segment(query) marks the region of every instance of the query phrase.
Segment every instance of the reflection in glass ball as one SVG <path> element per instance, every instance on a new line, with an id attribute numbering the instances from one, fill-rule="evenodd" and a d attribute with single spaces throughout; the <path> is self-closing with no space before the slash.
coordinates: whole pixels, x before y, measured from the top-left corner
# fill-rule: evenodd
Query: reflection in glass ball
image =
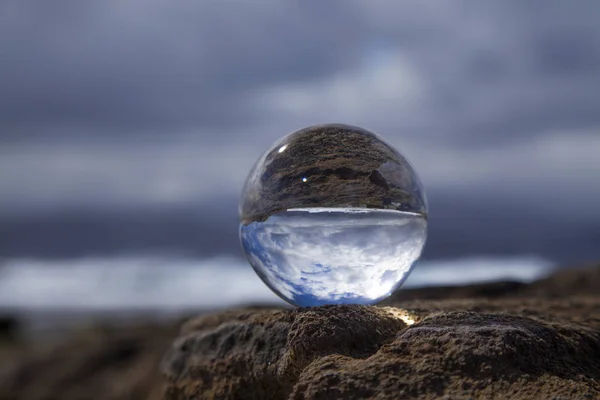
<path id="1" fill-rule="evenodd" d="M 248 260 L 261 279 L 278 295 L 289 303 L 299 306 L 315 306 L 327 304 L 373 304 L 388 296 L 404 282 L 421 253 L 426 241 L 427 227 L 427 204 L 421 183 L 407 160 L 375 134 L 353 126 L 333 124 L 308 127 L 284 137 L 262 155 L 248 175 L 240 201 L 240 239 Z"/>

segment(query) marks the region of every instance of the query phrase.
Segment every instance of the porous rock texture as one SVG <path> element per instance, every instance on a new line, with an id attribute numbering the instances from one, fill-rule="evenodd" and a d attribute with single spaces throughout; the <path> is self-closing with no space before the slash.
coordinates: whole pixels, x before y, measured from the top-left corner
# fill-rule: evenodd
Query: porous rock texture
<path id="1" fill-rule="evenodd" d="M 90 316 L 73 327 L 27 328 L 30 320 L 0 309 L 0 400 L 148 400 L 188 398 L 193 399 L 358 399 L 363 398 L 386 399 L 434 398 L 457 399 L 599 399 L 600 265 L 594 268 L 565 270 L 531 284 L 503 282 L 441 288 L 403 289 L 377 307 L 348 306 L 285 310 L 262 306 L 218 312 L 190 319 L 184 315 L 171 319 L 154 319 L 139 315 L 112 321 L 110 316 Z"/>
<path id="2" fill-rule="evenodd" d="M 167 399 L 452 399 L 600 399 L 600 298 L 594 292 L 555 298 L 556 292 L 543 292 L 543 286 L 556 287 L 554 283 L 541 281 L 532 287 L 535 297 L 518 286 L 511 298 L 461 298 L 437 300 L 388 301 L 389 306 L 333 306 L 288 310 L 266 309 L 243 309 L 199 317 L 184 324 L 181 334 L 163 360 L 162 369 L 168 381 L 165 393 Z"/>

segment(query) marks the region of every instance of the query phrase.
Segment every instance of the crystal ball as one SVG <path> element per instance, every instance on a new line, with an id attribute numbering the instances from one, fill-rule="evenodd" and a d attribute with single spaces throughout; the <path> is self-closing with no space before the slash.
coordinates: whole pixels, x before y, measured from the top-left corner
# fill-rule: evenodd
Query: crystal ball
<path id="1" fill-rule="evenodd" d="M 260 278 L 274 293 L 293 305 L 304 307 L 331 304 L 373 304 L 391 295 L 406 279 L 422 252 L 427 237 L 427 203 L 422 184 L 407 159 L 377 135 L 362 128 L 338 124 L 328 124 L 308 127 L 283 137 L 261 156 L 250 171 L 243 188 L 239 205 L 240 223 L 239 234 L 242 247 L 249 262 Z"/>

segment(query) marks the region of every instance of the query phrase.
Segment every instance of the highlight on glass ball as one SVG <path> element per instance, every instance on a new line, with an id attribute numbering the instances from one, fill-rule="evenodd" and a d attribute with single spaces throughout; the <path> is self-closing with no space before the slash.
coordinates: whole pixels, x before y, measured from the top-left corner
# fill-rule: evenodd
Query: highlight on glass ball
<path id="1" fill-rule="evenodd" d="M 427 203 L 421 183 L 407 159 L 377 135 L 361 128 L 338 124 L 312 126 L 293 133 L 281 139 L 262 155 L 249 173 L 242 192 L 239 208 L 241 221 L 239 233 L 242 246 L 248 260 L 258 275 L 270 289 L 287 302 L 302 307 L 332 304 L 374 304 L 391 295 L 405 281 L 422 252 L 427 237 Z"/>

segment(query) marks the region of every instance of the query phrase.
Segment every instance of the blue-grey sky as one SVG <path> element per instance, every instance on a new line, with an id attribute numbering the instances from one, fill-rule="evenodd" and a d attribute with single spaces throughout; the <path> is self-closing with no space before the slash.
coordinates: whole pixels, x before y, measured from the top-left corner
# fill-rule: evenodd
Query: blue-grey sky
<path id="1" fill-rule="evenodd" d="M 238 252 L 235 221 L 237 195 L 254 160 L 279 137 L 308 125 L 327 122 L 354 124 L 381 134 L 413 163 L 428 192 L 431 208 L 431 238 L 425 254 L 433 258 L 483 253 L 534 253 L 566 261 L 600 257 L 595 245 L 600 242 L 600 64 L 600 3 L 594 0 L 400 1 L 306 1 L 246 0 L 200 1 L 112 0 L 96 2 L 64 1 L 9 1 L 0 2 L 0 194 L 0 256 L 72 254 L 162 248 L 205 249 L 198 251 Z"/>

